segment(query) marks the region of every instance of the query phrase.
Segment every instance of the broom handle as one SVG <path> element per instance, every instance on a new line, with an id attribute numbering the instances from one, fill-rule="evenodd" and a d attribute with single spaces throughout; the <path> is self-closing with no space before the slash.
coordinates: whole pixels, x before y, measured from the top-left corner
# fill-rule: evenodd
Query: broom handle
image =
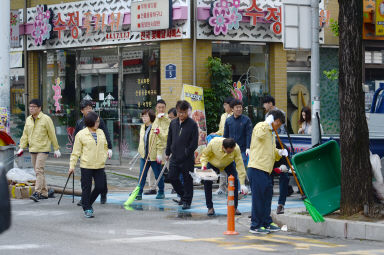
<path id="1" fill-rule="evenodd" d="M 301 194 L 303 196 L 304 194 L 300 185 L 297 178 L 294 170 L 292 166 L 288 157 L 287 155 L 286 157 L 285 157 L 289 166 L 291 170 L 298 187 Z M 280 145 L 283 150 L 284 148 L 284 147 L 281 141 L 276 129 L 272 123 L 272 126 L 276 135 Z"/>
<path id="2" fill-rule="evenodd" d="M 149 151 L 144 165 L 142 173 L 139 180 L 139 185 L 140 185 L 143 175 L 144 172 L 149 159 L 151 153 L 153 148 L 154 143 L 157 137 L 156 133 L 155 136 L 153 139 L 149 148 Z"/>
<path id="3" fill-rule="evenodd" d="M 166 160 L 161 172 L 160 173 L 157 180 L 156 181 L 155 187 L 157 187 L 157 186 L 161 179 L 164 173 L 166 166 L 172 155 L 173 154 L 171 154 L 168 160 Z"/>

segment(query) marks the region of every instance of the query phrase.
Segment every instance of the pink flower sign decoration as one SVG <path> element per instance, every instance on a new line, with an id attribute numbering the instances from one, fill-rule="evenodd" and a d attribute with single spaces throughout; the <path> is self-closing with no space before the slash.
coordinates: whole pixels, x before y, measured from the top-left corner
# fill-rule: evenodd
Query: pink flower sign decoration
<path id="1" fill-rule="evenodd" d="M 235 29 L 239 29 L 239 23 L 242 19 L 242 14 L 237 11 L 240 6 L 240 0 L 217 0 L 212 3 L 211 12 L 211 17 L 208 19 L 208 23 L 213 27 L 213 31 L 215 35 L 219 35 L 220 33 L 224 35 L 228 34 L 228 30 Z"/>
<path id="2" fill-rule="evenodd" d="M 61 91 L 62 82 L 61 82 L 60 78 L 57 78 L 55 81 L 55 85 L 53 86 L 52 87 L 55 93 L 53 97 L 54 101 L 55 101 L 54 105 L 56 108 L 56 112 L 60 112 L 61 111 L 61 107 L 59 101 L 62 98 Z"/>
<path id="3" fill-rule="evenodd" d="M 35 8 L 37 9 L 37 13 L 33 24 L 32 36 L 34 40 L 35 45 L 38 46 L 43 44 L 45 40 L 49 39 L 50 37 L 50 33 L 52 29 L 52 25 L 50 23 L 51 15 L 51 11 L 47 9 L 46 5 L 39 5 Z"/>
<path id="4" fill-rule="evenodd" d="M 233 88 L 231 89 L 231 93 L 233 97 L 242 101 L 243 97 L 242 90 L 243 90 L 243 86 L 241 82 L 239 80 L 238 82 L 234 82 L 233 84 Z"/>

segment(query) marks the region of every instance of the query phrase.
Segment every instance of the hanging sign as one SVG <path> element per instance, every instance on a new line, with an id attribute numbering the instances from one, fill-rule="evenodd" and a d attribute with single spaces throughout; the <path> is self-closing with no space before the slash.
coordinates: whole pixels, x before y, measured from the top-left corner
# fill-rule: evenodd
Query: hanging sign
<path id="1" fill-rule="evenodd" d="M 10 47 L 12 48 L 16 48 L 20 47 L 20 37 L 19 26 L 20 24 L 19 19 L 19 15 L 17 10 L 13 10 L 15 11 L 11 11 L 10 16 Z"/>
<path id="2" fill-rule="evenodd" d="M 131 31 L 136 32 L 155 30 L 167 29 L 171 28 L 172 24 L 172 0 L 147 0 L 139 2 L 137 1 L 131 3 Z"/>

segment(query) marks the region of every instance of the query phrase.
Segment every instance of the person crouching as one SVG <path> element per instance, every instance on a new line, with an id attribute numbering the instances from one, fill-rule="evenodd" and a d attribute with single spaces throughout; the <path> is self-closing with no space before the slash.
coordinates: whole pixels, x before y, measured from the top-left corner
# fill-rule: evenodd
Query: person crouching
<path id="1" fill-rule="evenodd" d="M 75 138 L 75 141 L 72 153 L 70 159 L 70 163 L 69 174 L 73 173 L 79 157 L 80 157 L 81 180 L 82 196 L 82 205 L 85 217 L 92 218 L 94 212 L 92 206 L 98 196 L 104 190 L 105 180 L 105 174 L 104 169 L 108 154 L 108 146 L 106 138 L 103 131 L 99 129 L 100 117 L 93 111 L 88 113 L 84 120 L 86 128 L 78 132 Z M 92 183 L 92 177 L 96 186 L 91 193 Z"/>

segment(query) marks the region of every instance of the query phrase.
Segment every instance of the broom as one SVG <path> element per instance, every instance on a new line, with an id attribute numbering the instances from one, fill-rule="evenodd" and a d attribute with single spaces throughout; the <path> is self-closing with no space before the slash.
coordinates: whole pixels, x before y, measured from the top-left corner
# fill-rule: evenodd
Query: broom
<path id="1" fill-rule="evenodd" d="M 306 208 L 308 212 L 311 216 L 315 223 L 316 222 L 323 222 L 324 220 L 323 216 L 319 213 L 317 209 L 316 209 L 305 195 L 300 185 L 294 170 L 292 166 L 288 157 L 286 155 L 286 159 L 289 166 L 291 170 L 298 187 L 301 194 Z M 279 142 L 281 148 L 284 148 L 276 129 L 272 123 L 272 126 Z"/>
<path id="2" fill-rule="evenodd" d="M 136 198 L 140 190 L 140 185 L 144 172 L 145 169 L 149 159 L 149 154 L 150 156 L 155 140 L 156 140 L 156 136 L 154 137 L 151 143 L 147 157 L 142 171 L 138 184 L 131 194 L 130 195 L 128 199 L 124 202 L 124 206 L 127 207 L 131 205 Z"/>

